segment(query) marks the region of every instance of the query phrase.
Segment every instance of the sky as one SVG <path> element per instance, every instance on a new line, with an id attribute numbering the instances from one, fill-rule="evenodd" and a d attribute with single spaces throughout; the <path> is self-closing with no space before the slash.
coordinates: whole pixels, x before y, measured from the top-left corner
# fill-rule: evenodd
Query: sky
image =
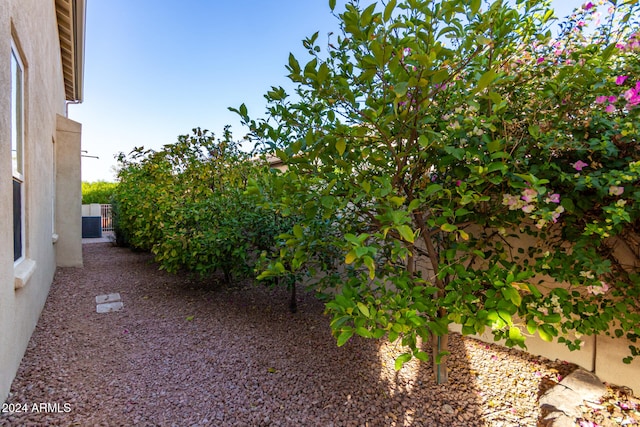
<path id="1" fill-rule="evenodd" d="M 328 0 L 162 0 L 87 0 L 84 82 L 84 99 L 82 103 L 68 106 L 69 118 L 82 123 L 82 147 L 87 157 L 82 158 L 82 181 L 115 181 L 116 155 L 121 152 L 128 153 L 136 147 L 158 149 L 177 140 L 178 135 L 190 134 L 193 128 L 200 127 L 221 136 L 225 125 L 230 125 L 235 140 L 240 140 L 248 131 L 241 126 L 237 115 L 229 111 L 228 107 L 236 108 L 245 102 L 252 118 L 263 117 L 266 106 L 264 95 L 273 86 L 292 87 L 288 80 L 286 66 L 290 51 L 304 64 L 308 60 L 301 40 L 319 31 L 319 44 L 326 43 L 328 32 L 338 33 L 338 19 L 331 14 Z M 583 2 L 574 0 L 553 0 L 557 16 L 564 17 Z M 340 13 L 343 2 L 339 1 L 335 11 Z"/>

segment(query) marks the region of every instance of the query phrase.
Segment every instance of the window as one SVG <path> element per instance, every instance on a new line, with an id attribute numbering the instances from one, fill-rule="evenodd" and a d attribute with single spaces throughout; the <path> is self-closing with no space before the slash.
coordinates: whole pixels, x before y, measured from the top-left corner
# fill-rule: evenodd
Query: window
<path id="1" fill-rule="evenodd" d="M 14 44 L 12 42 L 11 55 L 11 146 L 13 189 L 13 229 L 14 251 L 14 262 L 23 258 L 25 254 L 25 237 L 24 174 L 24 86 L 23 65 L 18 52 Z"/>

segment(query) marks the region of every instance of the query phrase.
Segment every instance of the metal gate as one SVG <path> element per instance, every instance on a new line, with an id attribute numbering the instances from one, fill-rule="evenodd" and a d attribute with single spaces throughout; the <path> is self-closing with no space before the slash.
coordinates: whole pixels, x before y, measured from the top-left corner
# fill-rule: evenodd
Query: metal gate
<path id="1" fill-rule="evenodd" d="M 101 204 L 101 213 L 102 229 L 103 233 L 104 231 L 113 232 L 114 231 L 112 217 L 112 206 L 109 204 Z"/>

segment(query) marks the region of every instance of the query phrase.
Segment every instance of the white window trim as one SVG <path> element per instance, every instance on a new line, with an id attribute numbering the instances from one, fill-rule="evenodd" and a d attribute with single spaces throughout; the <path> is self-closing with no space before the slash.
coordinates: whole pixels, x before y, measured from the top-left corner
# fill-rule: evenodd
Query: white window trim
<path id="1" fill-rule="evenodd" d="M 12 164 L 12 176 L 23 184 L 24 182 L 24 142 L 25 134 L 24 111 L 25 93 L 24 89 L 25 85 L 25 67 L 19 50 L 13 38 L 11 41 L 11 51 L 12 61 L 14 57 L 21 71 L 20 93 L 19 95 L 22 106 L 20 109 L 20 117 L 16 118 L 19 120 L 21 133 L 20 137 L 21 151 L 18 160 L 19 164 L 18 171 L 13 170 L 13 161 Z M 15 82 L 13 81 L 14 76 L 12 71 L 11 80 L 12 100 L 13 102 L 13 89 Z M 16 106 L 11 105 L 12 115 Z M 12 131 L 12 140 L 13 138 L 13 129 Z M 12 142 L 12 149 L 13 147 L 13 140 Z"/>
<path id="2" fill-rule="evenodd" d="M 20 116 L 15 118 L 19 125 L 19 130 L 20 134 L 19 141 L 16 141 L 16 149 L 20 150 L 18 170 L 14 170 L 12 160 L 12 180 L 16 180 L 20 183 L 21 211 L 21 255 L 18 259 L 14 261 L 14 288 L 19 289 L 27 285 L 29 281 L 36 269 L 36 262 L 27 257 L 27 247 L 26 216 L 27 212 L 26 201 L 25 162 L 25 139 L 26 135 L 25 128 L 25 110 L 26 99 L 25 95 L 26 77 L 24 62 L 20 50 L 12 37 L 11 44 L 11 64 L 15 60 L 20 70 L 21 78 L 18 97 L 21 105 L 18 110 L 14 104 L 13 92 L 15 75 L 12 69 L 11 78 L 11 103 L 12 115 L 16 112 Z M 13 127 L 14 125 L 12 116 L 12 138 L 11 148 L 13 149 Z"/>

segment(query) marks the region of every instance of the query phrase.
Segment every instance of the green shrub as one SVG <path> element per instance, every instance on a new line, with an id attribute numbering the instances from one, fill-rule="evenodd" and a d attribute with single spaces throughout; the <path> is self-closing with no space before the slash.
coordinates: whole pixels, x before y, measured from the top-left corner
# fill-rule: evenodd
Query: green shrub
<path id="1" fill-rule="evenodd" d="M 548 1 L 391 0 L 375 5 L 350 0 L 339 17 L 341 30 L 326 43 L 318 41 L 318 32 L 303 41 L 309 55 L 303 62 L 290 54 L 287 68 L 296 93 L 292 98 L 280 87 L 267 92 L 266 119 L 251 120 L 244 105 L 235 110 L 260 144 L 283 160 L 290 169 L 283 177 L 281 197 L 272 206 L 297 214 L 300 220 L 282 240 L 283 249 L 272 255 L 262 277 L 290 276 L 319 260 L 313 248 L 335 247 L 339 249 L 342 267 L 319 276 L 336 293 L 326 305 L 339 346 L 355 335 L 399 341 L 411 350 L 397 359 L 396 369 L 413 357 L 429 359 L 418 339 L 431 340 L 437 381 L 446 381 L 446 370 L 438 363 L 445 352 L 449 323 L 459 324 L 466 335 L 488 330 L 511 346 L 524 346 L 526 336 L 536 335 L 545 341 L 558 340 L 573 350 L 580 348 L 581 336 L 613 332 L 630 340 L 631 357 L 640 355 L 640 258 L 637 251 L 640 232 L 640 29 L 640 2 L 611 2 L 603 10 L 588 1 L 563 23 L 556 38 L 550 29 L 555 18 Z M 330 220 L 332 233 L 314 232 L 318 217 Z M 625 263 L 615 255 L 621 247 L 637 257 Z"/>
<path id="2" fill-rule="evenodd" d="M 262 205 L 263 195 L 246 193 L 248 181 L 268 182 L 275 173 L 264 161 L 253 160 L 234 143 L 229 132 L 225 131 L 224 139 L 216 140 L 210 132 L 198 128 L 190 135 L 180 136 L 177 143 L 165 146 L 159 151 L 136 149 L 128 156 L 120 155 L 119 185 L 116 194 L 117 233 L 133 248 L 151 251 L 161 268 L 173 273 L 184 270 L 207 276 L 216 271 L 222 271 L 227 282 L 250 274 L 260 251 L 273 249 L 275 238 L 281 231 L 272 220 L 279 216 L 272 210 L 266 210 Z"/>
<path id="3" fill-rule="evenodd" d="M 101 181 L 94 182 L 82 182 L 82 204 L 111 204 L 111 199 L 116 189 L 118 184 L 116 183 Z"/>

